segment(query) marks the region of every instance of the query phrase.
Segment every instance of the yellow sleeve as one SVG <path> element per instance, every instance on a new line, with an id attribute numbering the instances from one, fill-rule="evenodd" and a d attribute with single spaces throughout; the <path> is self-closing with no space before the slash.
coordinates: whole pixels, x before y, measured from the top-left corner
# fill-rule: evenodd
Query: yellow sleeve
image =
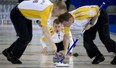
<path id="1" fill-rule="evenodd" d="M 96 10 L 96 14 L 97 14 L 97 12 L 99 13 L 98 14 L 99 17 L 100 13 L 101 12 L 98 12 L 100 8 L 99 6 L 93 6 L 90 8 L 94 8 L 97 9 L 98 11 L 97 11 Z"/>
<path id="2" fill-rule="evenodd" d="M 100 12 L 99 14 L 98 12 L 99 8 L 98 6 L 91 6 L 91 8 L 89 10 L 89 14 L 88 15 L 89 17 L 93 17 L 97 15 L 97 12 L 99 17 Z"/>
<path id="3" fill-rule="evenodd" d="M 46 42 L 44 41 L 48 40 L 44 37 L 43 36 L 42 41 Z"/>
<path id="4" fill-rule="evenodd" d="M 41 25 L 43 26 L 47 26 L 47 23 L 48 19 L 51 15 L 53 7 L 53 5 L 48 6 L 43 12 L 42 10 L 41 17 Z"/>
<path id="5" fill-rule="evenodd" d="M 69 34 L 70 30 L 70 27 L 64 27 L 64 34 Z"/>
<path id="6" fill-rule="evenodd" d="M 75 18 L 75 19 L 82 20 L 89 18 L 91 18 L 95 16 L 96 16 L 97 12 L 96 8 L 97 9 L 100 7 L 96 6 L 93 6 L 95 7 L 82 7 L 76 10 L 73 14 Z"/>
<path id="7" fill-rule="evenodd" d="M 49 26 L 48 24 L 48 28 L 50 32 L 51 36 L 55 33 L 53 26 Z"/>
<path id="8" fill-rule="evenodd" d="M 69 35 L 69 38 L 72 38 L 72 35 Z"/>
<path id="9" fill-rule="evenodd" d="M 55 32 L 54 33 L 54 28 L 53 27 L 48 25 L 47 27 L 49 30 L 52 37 L 53 35 Z M 43 41 L 45 42 L 47 39 L 46 37 L 43 37 L 42 40 Z"/>

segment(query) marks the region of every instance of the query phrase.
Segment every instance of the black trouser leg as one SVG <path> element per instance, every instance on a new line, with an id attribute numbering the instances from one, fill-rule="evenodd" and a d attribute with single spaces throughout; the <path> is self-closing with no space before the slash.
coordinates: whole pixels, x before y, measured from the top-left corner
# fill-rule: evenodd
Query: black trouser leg
<path id="1" fill-rule="evenodd" d="M 100 18 L 98 21 L 99 27 L 98 31 L 100 39 L 103 43 L 108 51 L 108 52 L 112 52 L 116 53 L 116 45 L 115 41 L 113 41 L 110 37 L 109 29 L 109 25 L 108 16 L 106 12 L 102 11 L 101 14 L 102 12 L 102 16 L 98 17 Z"/>
<path id="2" fill-rule="evenodd" d="M 68 11 L 70 7 L 70 1 L 72 0 L 66 0 L 66 3 L 65 1 L 67 8 Z"/>
<path id="3" fill-rule="evenodd" d="M 92 58 L 96 56 L 102 55 L 100 51 L 99 51 L 97 47 L 94 43 L 93 40 L 95 39 L 97 31 L 98 31 L 99 27 L 101 24 L 99 24 L 99 22 L 97 22 L 96 25 L 95 25 L 89 29 L 90 30 L 85 31 L 83 39 L 84 41 L 84 46 L 89 57 Z M 99 16 L 98 21 L 99 21 L 100 21 L 100 17 Z M 101 15 L 100 14 L 100 16 L 101 16 Z"/>
<path id="4" fill-rule="evenodd" d="M 98 49 L 96 45 L 94 44 L 93 39 L 94 39 L 96 35 L 96 31 L 93 31 L 92 27 L 91 29 L 90 29 L 86 31 L 85 32 L 83 38 L 84 42 L 84 46 L 89 57 L 92 58 L 96 56 L 101 56 L 102 55 L 100 51 Z"/>
<path id="5" fill-rule="evenodd" d="M 116 44 L 111 38 L 110 40 L 109 27 L 108 20 L 108 16 L 106 12 L 102 10 L 100 13 L 100 16 L 99 16 L 97 24 L 84 33 L 84 46 L 87 52 L 87 54 L 88 54 L 90 58 L 95 56 L 96 55 L 100 55 L 100 51 L 98 49 L 95 45 L 94 43 L 93 45 L 93 40 L 95 39 L 95 35 L 93 34 L 96 34 L 95 31 L 97 32 L 98 31 L 100 39 L 103 43 L 109 52 L 115 52 L 116 54 Z"/>
<path id="6" fill-rule="evenodd" d="M 57 52 L 64 50 L 63 41 L 61 41 L 63 42 L 55 43 L 57 48 Z"/>
<path id="7" fill-rule="evenodd" d="M 20 3 L 25 0 L 18 0 L 18 3 Z"/>
<path id="8" fill-rule="evenodd" d="M 15 58 L 20 58 L 23 53 L 24 52 L 26 47 L 31 40 L 32 38 L 32 21 L 29 20 L 22 16 L 22 15 L 16 7 L 11 11 L 11 20 L 17 33 L 19 36 L 19 37 L 8 49 L 9 52 L 10 50 L 13 54 L 13 56 L 17 57 Z"/>

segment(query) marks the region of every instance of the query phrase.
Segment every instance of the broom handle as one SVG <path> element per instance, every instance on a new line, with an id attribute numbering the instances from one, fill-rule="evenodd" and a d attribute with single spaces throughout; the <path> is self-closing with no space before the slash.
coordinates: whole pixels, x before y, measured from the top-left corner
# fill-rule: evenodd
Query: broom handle
<path id="1" fill-rule="evenodd" d="M 73 44 L 68 50 L 66 55 L 68 55 L 68 54 L 73 47 L 75 46 L 78 41 L 82 36 L 85 31 L 84 29 L 81 34 L 80 32 L 81 36 L 79 36 L 79 38 L 75 40 Z M 59 61 L 62 63 L 65 57 L 63 55 L 63 58 Z"/>

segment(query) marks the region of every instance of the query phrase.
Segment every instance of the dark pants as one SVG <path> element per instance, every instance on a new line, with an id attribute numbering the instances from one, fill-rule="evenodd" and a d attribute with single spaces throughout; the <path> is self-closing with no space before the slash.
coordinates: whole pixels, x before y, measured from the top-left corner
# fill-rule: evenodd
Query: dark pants
<path id="1" fill-rule="evenodd" d="M 18 3 L 20 3 L 25 0 L 18 0 Z"/>
<path id="2" fill-rule="evenodd" d="M 116 45 L 115 41 L 114 41 L 110 38 L 109 27 L 109 22 L 107 13 L 103 10 L 100 12 L 100 16 L 99 16 L 97 24 L 91 28 L 89 30 L 85 31 L 84 36 L 84 46 L 89 57 L 92 58 L 96 56 L 101 56 L 102 55 L 100 51 L 99 51 L 97 47 L 94 43 L 93 40 L 95 39 L 96 35 L 97 31 L 98 32 L 100 39 L 105 46 L 108 51 L 108 52 L 112 52 L 116 53 Z"/>
<path id="3" fill-rule="evenodd" d="M 20 38 L 16 38 L 18 39 L 7 49 L 9 53 L 12 53 L 13 55 L 13 57 L 18 58 L 20 58 L 25 50 L 28 44 L 32 39 L 32 21 L 25 18 L 20 12 L 17 7 L 16 7 L 12 9 L 10 16 L 12 22 L 17 33 L 19 37 Z"/>
<path id="4" fill-rule="evenodd" d="M 68 11 L 70 7 L 70 4 L 71 0 L 66 0 L 66 3 L 65 1 L 67 8 Z"/>
<path id="5" fill-rule="evenodd" d="M 57 52 L 64 50 L 63 41 L 61 41 L 63 42 L 55 43 L 57 48 Z"/>

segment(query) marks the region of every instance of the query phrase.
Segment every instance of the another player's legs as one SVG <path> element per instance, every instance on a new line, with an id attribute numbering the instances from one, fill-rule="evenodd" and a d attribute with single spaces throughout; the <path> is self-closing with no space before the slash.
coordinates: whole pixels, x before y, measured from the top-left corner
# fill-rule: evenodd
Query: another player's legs
<path id="1" fill-rule="evenodd" d="M 17 31 L 19 35 L 19 39 L 18 37 L 17 39 L 10 47 L 6 49 L 2 52 L 3 54 L 8 60 L 9 61 L 14 64 L 22 64 L 22 63 L 19 59 L 22 55 L 26 48 L 29 42 L 31 41 L 32 37 L 32 22 L 24 17 L 22 15 L 18 9 L 17 8 L 16 6 L 11 12 L 11 19 L 13 23 L 14 27 L 16 31 L 16 33 Z"/>

